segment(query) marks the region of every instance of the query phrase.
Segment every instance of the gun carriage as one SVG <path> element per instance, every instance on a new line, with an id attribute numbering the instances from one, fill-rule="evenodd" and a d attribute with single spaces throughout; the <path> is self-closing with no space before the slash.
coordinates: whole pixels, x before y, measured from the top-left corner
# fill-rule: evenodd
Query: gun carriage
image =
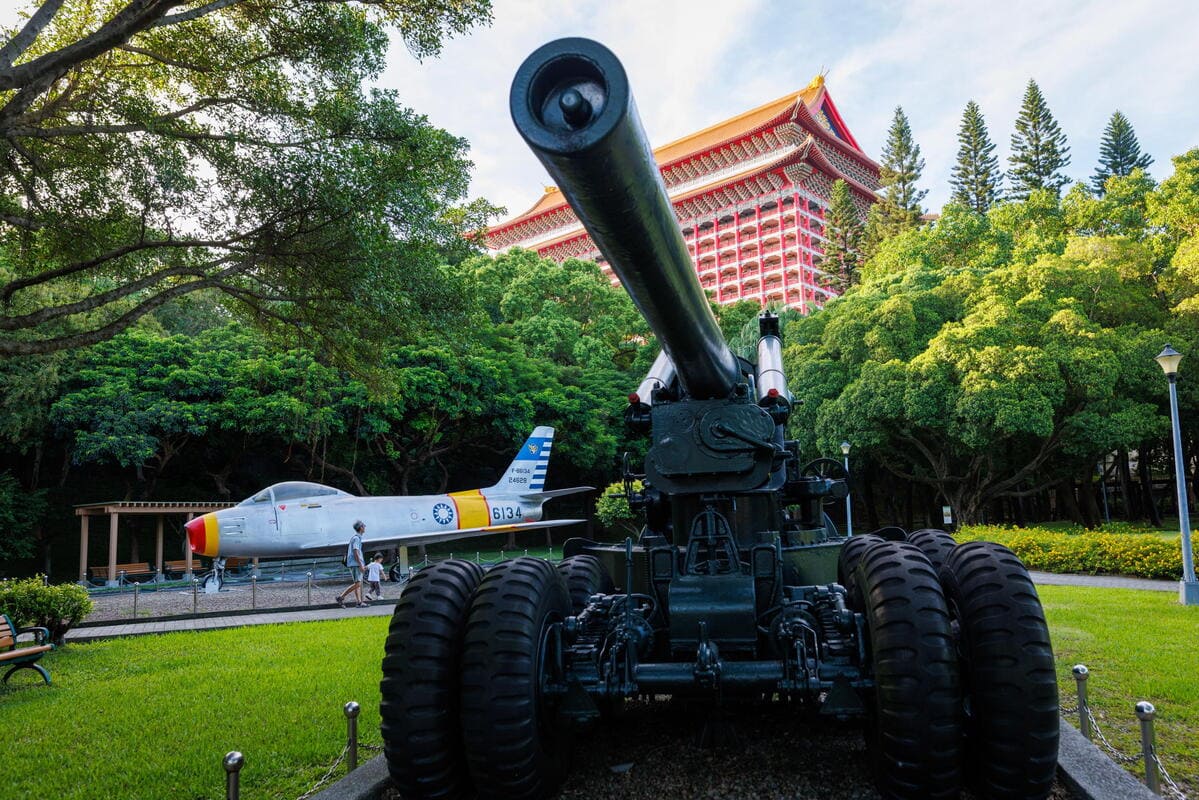
<path id="1" fill-rule="evenodd" d="M 520 557 L 487 570 L 463 560 L 442 562 L 415 575 L 397 606 L 386 643 L 381 690 L 384 743 L 391 774 L 406 798 L 551 797 L 566 774 L 573 734 L 630 698 L 683 697 L 715 707 L 753 700 L 792 704 L 799 716 L 864 719 L 877 787 L 887 798 L 952 798 L 968 783 L 982 798 L 1047 798 L 1056 766 L 1058 702 L 1052 652 L 1041 606 L 1023 564 L 1002 546 L 981 542 L 958 545 L 943 531 L 840 537 L 822 507 L 847 495 L 846 476 L 836 460 L 805 460 L 784 432 L 794 401 L 784 372 L 779 319 L 762 314 L 756 364 L 736 356 L 726 344 L 701 289 L 641 124 L 623 67 L 609 49 L 586 39 L 562 39 L 539 48 L 520 66 L 511 88 L 511 113 L 518 129 L 555 181 L 657 336 L 663 350 L 629 402 L 625 421 L 651 440 L 642 474 L 625 467 L 626 493 L 647 521 L 638 539 L 615 545 L 572 538 L 560 564 Z"/>

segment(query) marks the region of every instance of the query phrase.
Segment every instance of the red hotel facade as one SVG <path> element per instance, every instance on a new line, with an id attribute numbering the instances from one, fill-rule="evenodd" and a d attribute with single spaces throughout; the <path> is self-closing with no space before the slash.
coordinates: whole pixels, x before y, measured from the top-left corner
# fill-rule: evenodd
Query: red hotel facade
<path id="1" fill-rule="evenodd" d="M 747 299 L 794 308 L 805 314 L 837 295 L 820 267 L 823 250 L 824 220 L 834 180 L 845 179 L 863 217 L 874 199 L 879 183 L 879 166 L 863 152 L 841 118 L 820 75 L 802 90 L 758 107 L 656 149 L 654 153 L 702 286 L 722 304 Z M 551 186 L 531 209 L 488 230 L 488 248 L 494 253 L 518 246 L 559 261 L 572 257 L 596 259 L 614 284 L 618 282 L 560 192 Z"/>

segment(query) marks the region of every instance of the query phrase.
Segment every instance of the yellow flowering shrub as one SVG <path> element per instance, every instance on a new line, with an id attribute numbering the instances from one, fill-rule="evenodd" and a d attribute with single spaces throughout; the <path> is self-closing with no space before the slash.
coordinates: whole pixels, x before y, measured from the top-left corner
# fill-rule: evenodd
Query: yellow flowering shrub
<path id="1" fill-rule="evenodd" d="M 1159 579 L 1180 579 L 1182 572 L 1180 537 L 1167 538 L 1157 535 L 1154 530 L 1125 523 L 1112 523 L 1093 531 L 1078 527 L 1060 531 L 1041 528 L 1019 528 L 989 525 L 965 527 L 954 536 L 960 542 L 980 540 L 994 541 L 1008 547 L 1022 559 L 1029 569 L 1060 573 L 1113 574 Z"/>

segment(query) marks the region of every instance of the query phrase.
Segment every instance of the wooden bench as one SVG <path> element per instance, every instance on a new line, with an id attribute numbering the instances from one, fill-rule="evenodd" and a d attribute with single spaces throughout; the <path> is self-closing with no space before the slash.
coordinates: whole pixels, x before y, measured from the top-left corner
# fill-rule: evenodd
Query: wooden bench
<path id="1" fill-rule="evenodd" d="M 51 682 L 48 672 L 36 662 L 47 652 L 55 648 L 49 641 L 49 631 L 43 627 L 16 628 L 11 619 L 6 615 L 0 615 L 0 666 L 10 666 L 3 678 L 3 682 L 7 683 L 11 675 L 21 669 L 31 669 L 37 671 L 42 677 L 47 685 Z M 20 635 L 33 634 L 35 640 L 33 644 L 23 646 L 16 641 Z"/>
<path id="2" fill-rule="evenodd" d="M 187 562 L 184 558 L 179 560 L 172 560 L 164 561 L 163 566 L 164 573 L 168 574 L 175 574 L 184 575 L 187 571 Z M 193 560 L 192 565 L 193 571 L 199 571 L 200 564 L 198 560 Z"/>
<path id="3" fill-rule="evenodd" d="M 153 577 L 156 573 L 148 563 L 115 564 L 115 572 L 117 580 L 121 581 L 122 577 L 121 573 L 124 572 L 124 578 L 127 579 L 139 576 Z M 90 567 L 93 580 L 102 581 L 108 581 L 108 565 Z"/>

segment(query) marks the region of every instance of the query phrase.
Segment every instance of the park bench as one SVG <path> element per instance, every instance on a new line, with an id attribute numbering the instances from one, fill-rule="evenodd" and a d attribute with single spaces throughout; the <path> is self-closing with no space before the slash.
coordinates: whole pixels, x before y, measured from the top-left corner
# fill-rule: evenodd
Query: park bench
<path id="1" fill-rule="evenodd" d="M 115 564 L 117 580 L 122 578 L 121 573 L 124 572 L 124 579 L 129 579 L 140 576 L 153 577 L 155 573 L 148 563 L 141 563 Z M 90 567 L 93 581 L 108 581 L 108 565 Z"/>
<path id="2" fill-rule="evenodd" d="M 43 627 L 31 627 L 18 629 L 7 615 L 0 615 L 0 666 L 10 667 L 3 677 L 3 682 L 7 683 L 11 675 L 21 669 L 33 669 L 41 675 L 47 685 L 51 683 L 50 678 L 46 670 L 36 663 L 45 653 L 53 649 L 54 645 L 49 642 L 49 631 Z M 33 644 L 23 645 L 17 641 L 17 637 L 32 633 L 35 639 Z"/>
<path id="3" fill-rule="evenodd" d="M 163 566 L 164 573 L 171 575 L 185 575 L 188 568 L 186 559 L 170 560 L 164 561 Z M 193 571 L 199 571 L 200 565 L 197 561 L 193 561 Z"/>

